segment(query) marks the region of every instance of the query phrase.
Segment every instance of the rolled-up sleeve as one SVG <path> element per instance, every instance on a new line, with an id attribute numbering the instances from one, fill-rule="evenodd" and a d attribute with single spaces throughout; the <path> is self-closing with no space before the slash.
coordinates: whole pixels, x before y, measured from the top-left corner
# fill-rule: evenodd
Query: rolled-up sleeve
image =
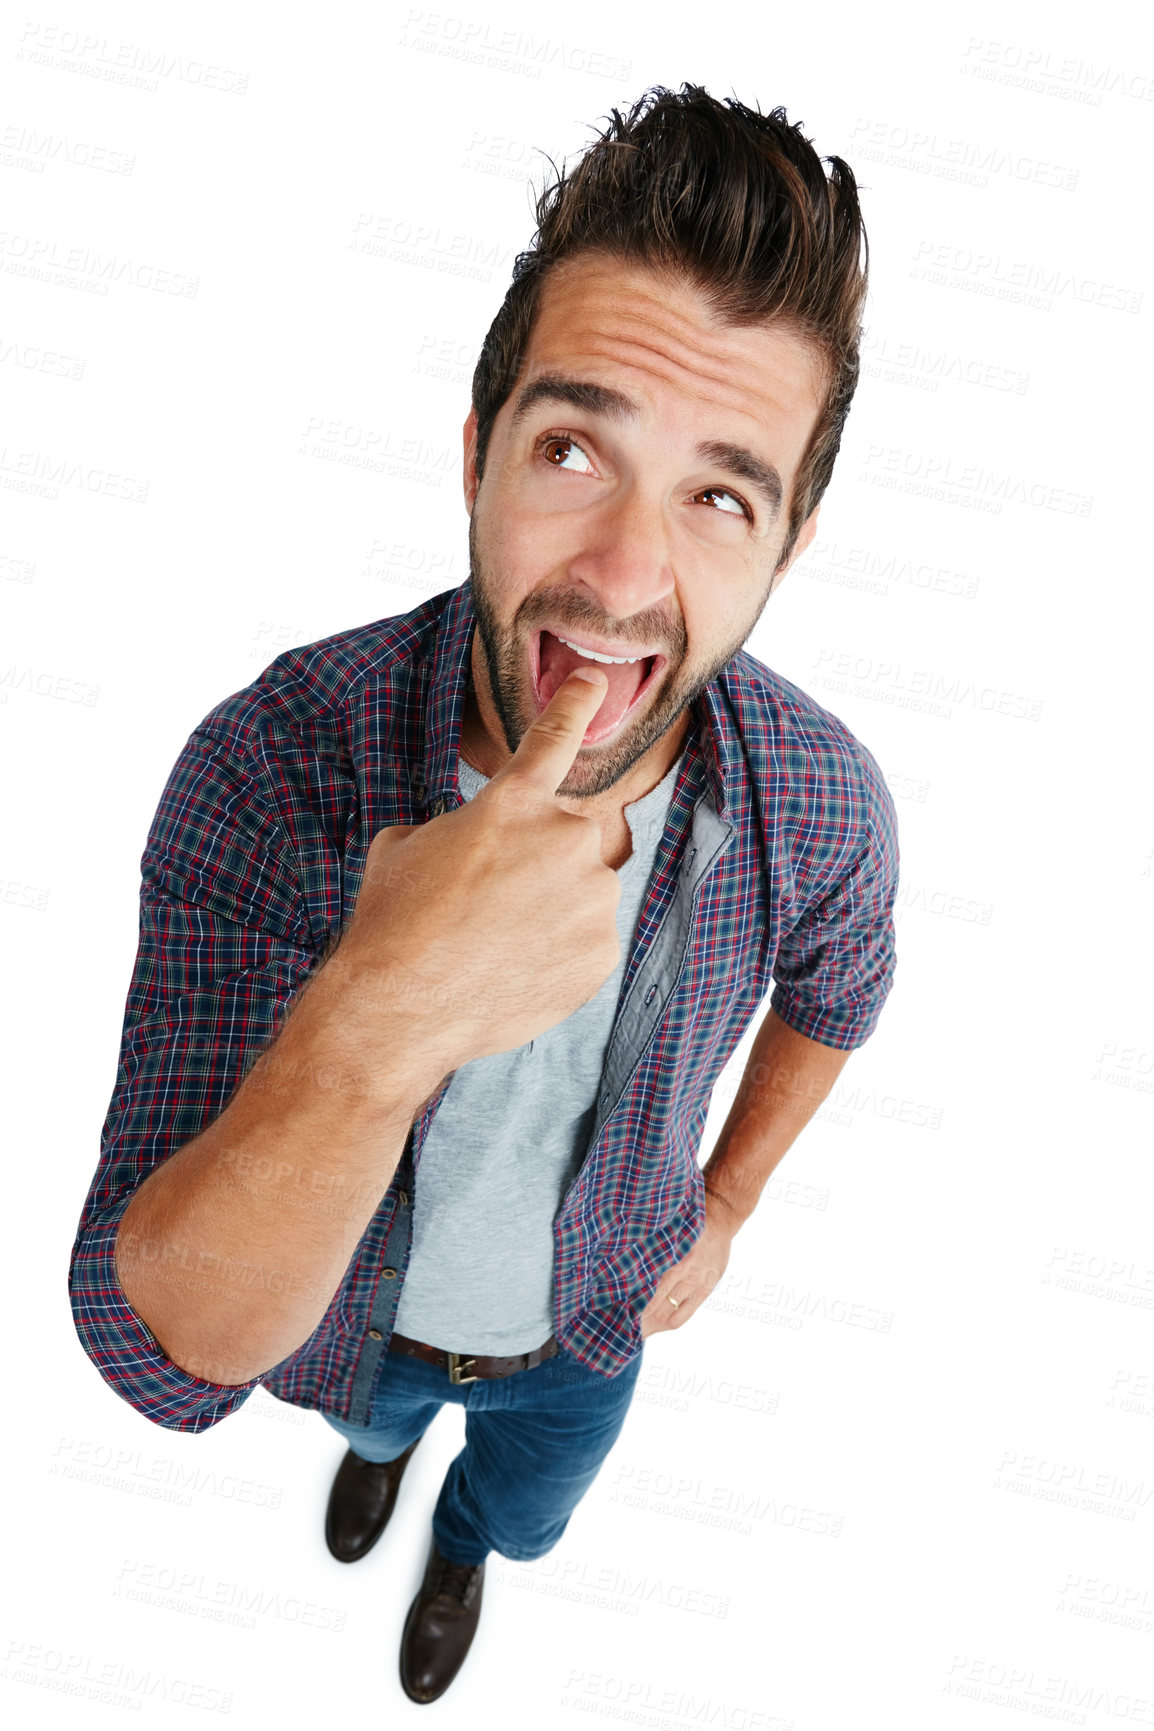
<path id="1" fill-rule="evenodd" d="M 874 758 L 859 743 L 856 753 L 859 775 L 838 805 L 839 820 L 852 814 L 850 858 L 842 874 L 801 916 L 778 944 L 771 1007 L 794 1030 L 824 1045 L 847 1051 L 863 1044 L 873 1033 L 893 983 L 896 955 L 893 910 L 899 875 L 897 820 L 892 797 Z"/>
<path id="2" fill-rule="evenodd" d="M 240 1406 L 263 1378 L 237 1384 L 207 1382 L 173 1363 L 127 1301 L 116 1274 L 115 1249 L 120 1221 L 136 1189 L 156 1165 L 185 1145 L 221 1113 L 248 1069 L 274 1037 L 284 1013 L 317 960 L 292 849 L 261 782 L 232 742 L 198 730 L 186 743 L 164 789 L 142 860 L 139 942 L 128 994 L 115 1085 L 101 1137 L 99 1161 L 73 1242 L 68 1281 L 73 1320 L 83 1348 L 110 1386 L 148 1419 L 166 1428 L 196 1432 L 211 1426 Z M 189 1251 L 167 1245 L 175 1280 Z"/>

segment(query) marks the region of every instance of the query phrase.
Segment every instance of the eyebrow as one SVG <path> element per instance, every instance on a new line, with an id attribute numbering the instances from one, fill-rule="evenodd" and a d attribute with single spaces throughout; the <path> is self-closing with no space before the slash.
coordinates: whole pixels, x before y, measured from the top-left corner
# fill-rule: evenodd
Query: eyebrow
<path id="1" fill-rule="evenodd" d="M 525 386 L 518 395 L 510 426 L 514 429 L 537 404 L 544 402 L 559 403 L 576 408 L 585 413 L 615 421 L 634 421 L 642 414 L 639 403 L 622 391 L 592 382 L 581 381 L 558 375 L 542 375 Z M 779 513 L 784 496 L 784 485 L 776 469 L 747 448 L 725 441 L 703 441 L 695 447 L 698 460 L 718 467 L 748 482 L 758 492 L 772 519 Z"/>

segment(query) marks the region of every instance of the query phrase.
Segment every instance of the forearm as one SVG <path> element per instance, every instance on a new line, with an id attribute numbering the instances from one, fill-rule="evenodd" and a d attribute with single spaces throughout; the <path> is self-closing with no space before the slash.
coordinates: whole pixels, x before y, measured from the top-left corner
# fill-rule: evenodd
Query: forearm
<path id="1" fill-rule="evenodd" d="M 307 1339 L 323 1315 L 396 1169 L 412 1122 L 434 1086 L 432 1069 L 408 1045 L 396 1014 L 366 1014 L 351 968 L 338 950 L 300 993 L 272 1046 L 255 1063 L 217 1119 L 154 1170 L 140 1186 L 123 1216 L 116 1242 L 117 1274 L 127 1300 L 174 1363 L 195 1376 L 226 1385 L 248 1381 L 279 1363 Z"/>
<path id="2" fill-rule="evenodd" d="M 770 1008 L 758 1031 L 735 1099 L 702 1174 L 707 1192 L 723 1205 L 736 1230 L 752 1214 L 766 1181 L 807 1123 L 827 1097 L 851 1053 L 822 1045 L 795 1032 Z"/>

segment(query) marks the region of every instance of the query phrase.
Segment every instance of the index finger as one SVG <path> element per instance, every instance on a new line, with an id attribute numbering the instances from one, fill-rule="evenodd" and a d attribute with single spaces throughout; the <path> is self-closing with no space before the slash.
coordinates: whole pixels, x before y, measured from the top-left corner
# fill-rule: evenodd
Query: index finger
<path id="1" fill-rule="evenodd" d="M 579 668 L 572 671 L 560 685 L 543 711 L 527 729 L 511 759 L 491 780 L 497 780 L 515 770 L 520 775 L 527 775 L 545 791 L 553 794 L 569 772 L 580 748 L 586 731 L 600 707 L 608 688 L 608 677 L 598 668 Z"/>

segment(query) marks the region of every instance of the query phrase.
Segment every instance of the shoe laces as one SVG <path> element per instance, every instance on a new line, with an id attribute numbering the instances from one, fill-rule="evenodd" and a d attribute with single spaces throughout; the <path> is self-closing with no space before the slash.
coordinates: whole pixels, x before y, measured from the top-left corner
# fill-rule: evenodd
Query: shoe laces
<path id="1" fill-rule="evenodd" d="M 446 1594 L 463 1603 L 470 1588 L 476 1581 L 480 1565 L 457 1563 L 442 1558 L 438 1570 L 436 1589 L 437 1594 Z"/>

